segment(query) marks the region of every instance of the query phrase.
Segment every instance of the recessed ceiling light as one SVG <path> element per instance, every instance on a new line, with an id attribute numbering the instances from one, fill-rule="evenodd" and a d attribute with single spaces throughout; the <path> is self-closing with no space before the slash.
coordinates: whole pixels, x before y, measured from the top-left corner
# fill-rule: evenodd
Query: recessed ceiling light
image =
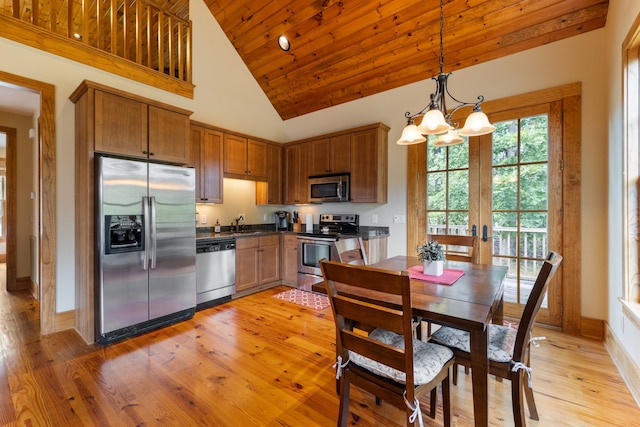
<path id="1" fill-rule="evenodd" d="M 286 36 L 282 35 L 278 37 L 278 44 L 281 50 L 285 51 L 285 52 L 290 50 L 290 43 Z"/>

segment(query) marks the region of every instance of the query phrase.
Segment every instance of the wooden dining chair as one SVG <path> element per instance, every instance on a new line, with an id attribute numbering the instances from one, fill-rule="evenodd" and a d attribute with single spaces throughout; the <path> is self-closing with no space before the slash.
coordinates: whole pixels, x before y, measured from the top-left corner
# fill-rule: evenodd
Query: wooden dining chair
<path id="1" fill-rule="evenodd" d="M 478 236 L 458 235 L 429 234 L 429 241 L 436 241 L 445 246 L 445 255 L 447 260 L 458 261 L 462 261 L 474 263 L 478 263 Z"/>
<path id="2" fill-rule="evenodd" d="M 355 265 L 368 265 L 368 263 L 362 238 L 358 237 L 352 238 L 341 238 L 334 243 L 339 257 L 339 262 Z"/>
<path id="3" fill-rule="evenodd" d="M 428 241 L 437 241 L 445 247 L 445 256 L 447 260 L 469 262 L 478 264 L 478 236 L 455 235 L 429 234 Z M 423 320 L 416 317 L 414 320 L 416 335 L 419 339 L 422 339 L 422 324 Z M 431 337 L 432 326 L 430 322 L 425 322 L 427 330 L 426 338 Z M 454 375 L 457 375 L 457 371 L 454 370 Z"/>
<path id="4" fill-rule="evenodd" d="M 530 417 L 535 420 L 539 419 L 535 404 L 531 380 L 530 353 L 531 333 L 534 322 L 550 283 L 563 259 L 558 253 L 551 251 L 544 262 L 525 306 L 521 320 L 517 330 L 503 325 L 489 325 L 488 356 L 490 363 L 490 373 L 500 378 L 510 380 L 512 385 L 512 405 L 515 427 L 522 427 L 526 426 L 523 402 L 523 392 L 529 408 Z M 448 327 L 442 327 L 431 336 L 432 341 L 450 347 L 454 352 L 456 359 L 455 363 L 470 367 L 470 337 L 468 332 Z M 457 384 L 457 376 L 454 372 L 454 384 Z"/>
<path id="5" fill-rule="evenodd" d="M 355 385 L 373 394 L 377 403 L 381 399 L 407 411 L 407 425 L 412 426 L 417 421 L 422 424 L 419 400 L 425 393 L 431 392 L 429 416 L 436 418 L 436 400 L 438 384 L 442 384 L 444 425 L 451 426 L 449 372 L 454 360 L 452 351 L 446 347 L 413 339 L 411 325 L 411 302 L 410 281 L 407 271 L 395 272 L 323 260 L 320 263 L 336 324 L 336 347 L 337 351 L 336 374 L 339 384 L 340 403 L 338 425 L 346 427 L 349 413 L 350 386 Z M 367 324 L 374 330 L 368 335 L 354 331 L 353 324 Z M 390 307 L 390 301 L 397 301 L 400 307 Z"/>

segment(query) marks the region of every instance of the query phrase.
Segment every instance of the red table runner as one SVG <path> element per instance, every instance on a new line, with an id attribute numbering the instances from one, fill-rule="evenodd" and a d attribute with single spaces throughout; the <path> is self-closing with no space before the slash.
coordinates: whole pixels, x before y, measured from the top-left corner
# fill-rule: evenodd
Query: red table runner
<path id="1" fill-rule="evenodd" d="M 443 274 L 439 276 L 429 275 L 423 274 L 423 265 L 416 265 L 408 269 L 410 277 L 414 279 L 422 280 L 434 283 L 448 285 L 452 285 L 456 281 L 464 274 L 463 270 L 443 268 Z"/>

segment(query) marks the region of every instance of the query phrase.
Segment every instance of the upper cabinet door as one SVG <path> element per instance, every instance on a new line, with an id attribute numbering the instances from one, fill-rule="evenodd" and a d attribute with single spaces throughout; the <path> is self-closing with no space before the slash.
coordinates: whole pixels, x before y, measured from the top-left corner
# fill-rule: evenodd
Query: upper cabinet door
<path id="1" fill-rule="evenodd" d="M 310 176 L 327 174 L 331 172 L 330 143 L 330 138 L 322 138 L 324 139 L 315 140 L 308 143 L 309 151 L 310 152 L 309 156 L 312 160 L 309 165 L 309 174 Z"/>
<path id="2" fill-rule="evenodd" d="M 147 158 L 147 104 L 135 100 L 105 92 L 96 89 L 95 94 L 95 109 L 94 116 L 95 120 L 94 151 L 117 154 L 130 157 Z"/>
<path id="3" fill-rule="evenodd" d="M 328 174 L 350 172 L 351 163 L 350 148 L 351 134 L 347 134 L 339 135 L 312 141 L 308 143 L 310 152 L 310 165 L 309 176 Z"/>
<path id="4" fill-rule="evenodd" d="M 268 176 L 267 169 L 267 144 L 256 140 L 248 139 L 247 144 L 247 175 L 256 180 L 262 180 L 266 181 Z"/>
<path id="5" fill-rule="evenodd" d="M 387 139 L 388 126 L 378 125 L 377 127 L 359 131 L 352 133 L 351 144 L 351 178 L 350 182 L 351 198 L 353 202 L 370 203 L 387 203 L 388 169 L 387 160 L 388 156 Z"/>
<path id="6" fill-rule="evenodd" d="M 150 105 L 149 107 L 149 134 L 148 151 L 149 159 L 165 161 L 178 164 L 187 164 L 189 160 L 189 151 L 190 121 L 187 115 Z"/>
<path id="7" fill-rule="evenodd" d="M 202 190 L 200 196 L 202 200 L 211 203 L 223 203 L 223 180 L 222 165 L 223 161 L 222 157 L 223 149 L 223 133 L 215 130 L 205 129 L 203 141 L 200 148 L 200 157 Z"/>
<path id="8" fill-rule="evenodd" d="M 247 172 L 247 139 L 243 137 L 224 133 L 224 174 L 231 177 L 244 178 Z"/>
<path id="9" fill-rule="evenodd" d="M 339 173 L 350 172 L 351 166 L 351 133 L 347 134 L 341 135 L 331 137 L 330 144 L 330 163 L 331 173 Z"/>

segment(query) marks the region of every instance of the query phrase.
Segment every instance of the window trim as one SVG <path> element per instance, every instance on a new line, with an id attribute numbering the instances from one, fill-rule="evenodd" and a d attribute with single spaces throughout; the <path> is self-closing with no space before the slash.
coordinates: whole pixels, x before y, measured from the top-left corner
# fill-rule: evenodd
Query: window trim
<path id="1" fill-rule="evenodd" d="M 638 16 L 629 31 L 622 45 L 623 93 L 623 169 L 623 219 L 622 223 L 623 247 L 622 271 L 623 279 L 622 297 L 618 299 L 622 304 L 623 313 L 640 328 L 640 285 L 639 281 L 640 247 L 640 228 L 639 223 L 640 201 L 638 195 L 640 188 L 640 153 L 638 147 L 640 140 L 640 132 L 638 120 L 630 120 L 631 117 L 640 119 L 640 16 Z"/>

